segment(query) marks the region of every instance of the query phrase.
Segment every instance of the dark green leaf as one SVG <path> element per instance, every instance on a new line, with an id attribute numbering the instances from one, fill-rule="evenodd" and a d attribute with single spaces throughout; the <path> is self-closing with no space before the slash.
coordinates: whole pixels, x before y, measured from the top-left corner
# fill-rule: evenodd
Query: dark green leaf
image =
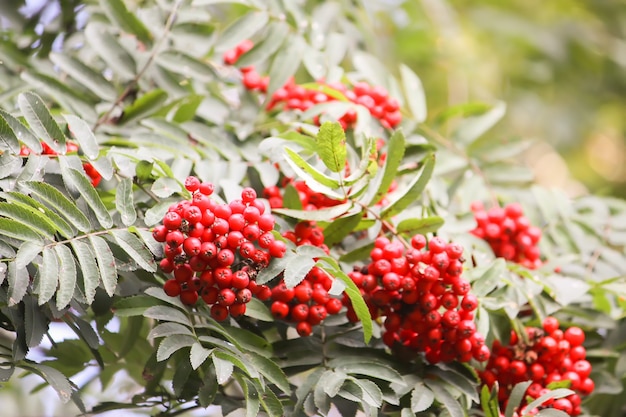
<path id="1" fill-rule="evenodd" d="M 100 273 L 95 259 L 95 255 L 91 248 L 91 246 L 84 242 L 79 240 L 73 240 L 71 243 L 72 248 L 78 261 L 83 279 L 84 293 L 87 303 L 91 304 L 94 300 L 96 289 L 99 284 Z"/>
<path id="2" fill-rule="evenodd" d="M 180 349 L 191 346 L 195 343 L 195 338 L 191 336 L 179 335 L 169 336 L 163 339 L 159 345 L 157 352 L 157 361 L 162 361 L 168 359 L 172 354 Z"/>
<path id="3" fill-rule="evenodd" d="M 483 385 L 481 392 L 481 405 L 482 409 L 485 414 L 485 417 L 500 417 L 499 404 L 497 394 L 497 389 L 494 385 L 493 391 L 490 391 L 488 385 Z"/>
<path id="4" fill-rule="evenodd" d="M 31 348 L 38 346 L 41 342 L 43 337 L 48 330 L 49 321 L 37 304 L 33 297 L 29 296 L 24 298 L 24 322 L 26 337 L 26 345 Z"/>
<path id="5" fill-rule="evenodd" d="M 381 406 L 383 401 L 382 391 L 380 389 L 373 381 L 348 377 L 354 383 L 361 389 L 362 393 L 362 400 L 371 406 L 377 408 Z"/>
<path id="6" fill-rule="evenodd" d="M 65 170 L 65 179 L 70 181 L 93 211 L 102 227 L 107 229 L 112 227 L 113 221 L 106 207 L 102 201 L 98 193 L 87 177 L 84 173 L 72 168 L 69 168 Z"/>
<path id="7" fill-rule="evenodd" d="M 462 408 L 458 400 L 452 396 L 448 390 L 437 381 L 431 381 L 425 380 L 426 384 L 433 392 L 437 401 L 443 405 L 450 414 L 451 417 L 465 417 L 465 413 Z"/>
<path id="8" fill-rule="evenodd" d="M 345 133 L 338 122 L 325 122 L 321 125 L 317 136 L 318 154 L 327 168 L 334 172 L 341 172 L 345 168 L 347 156 L 346 139 Z"/>
<path id="9" fill-rule="evenodd" d="M 38 281 L 38 300 L 39 306 L 51 299 L 57 289 L 59 281 L 60 267 L 57 256 L 53 248 L 48 247 L 43 250 L 43 263 L 39 266 Z"/>
<path id="10" fill-rule="evenodd" d="M 25 369 L 37 374 L 46 380 L 46 381 L 57 393 L 62 402 L 66 403 L 71 399 L 72 389 L 70 382 L 61 372 L 49 366 L 28 361 L 28 363 L 20 365 Z"/>
<path id="11" fill-rule="evenodd" d="M 30 228 L 25 226 L 23 223 L 8 218 L 4 218 L 0 217 L 0 235 L 3 235 L 12 238 L 25 241 L 41 241 L 41 236 L 37 232 Z"/>
<path id="12" fill-rule="evenodd" d="M 115 203 L 116 203 L 116 208 L 119 213 L 123 224 L 127 226 L 133 225 L 135 223 L 137 216 L 134 203 L 133 188 L 133 183 L 131 178 L 122 178 L 118 184 Z"/>
<path id="13" fill-rule="evenodd" d="M 22 193 L 14 192 L 8 193 L 0 193 L 1 196 L 11 203 L 30 210 L 32 214 L 49 223 L 52 228 L 58 231 L 64 237 L 69 238 L 74 236 L 75 232 L 70 225 L 57 214 L 42 204 L 30 197 Z"/>
<path id="14" fill-rule="evenodd" d="M 287 394 L 291 392 L 290 385 L 286 375 L 278 365 L 274 361 L 263 356 L 252 352 L 246 353 L 247 358 L 259 371 L 265 377 L 279 388 L 283 392 Z"/>
<path id="15" fill-rule="evenodd" d="M 396 130 L 389 140 L 387 147 L 387 155 L 381 172 L 377 175 L 376 179 L 380 178 L 379 183 L 374 182 L 374 187 L 376 190 L 373 200 L 366 200 L 370 204 L 378 203 L 381 199 L 387 195 L 391 184 L 398 174 L 398 169 L 405 154 L 406 144 L 405 136 L 401 130 Z"/>
<path id="16" fill-rule="evenodd" d="M 283 407 L 281 401 L 277 397 L 272 390 L 266 389 L 259 397 L 261 404 L 263 408 L 267 413 L 269 417 L 281 417 L 285 416 Z"/>
<path id="17" fill-rule="evenodd" d="M 89 239 L 93 249 L 103 285 L 108 295 L 113 297 L 117 283 L 117 270 L 114 257 L 110 248 L 106 241 L 99 236 L 91 235 Z"/>
<path id="18" fill-rule="evenodd" d="M 104 100 L 111 102 L 116 101 L 117 93 L 112 84 L 108 81 L 99 73 L 78 60 L 66 54 L 53 52 L 49 54 L 50 60 L 62 70 L 88 89 Z"/>
<path id="19" fill-rule="evenodd" d="M 269 309 L 266 305 L 256 298 L 252 298 L 247 305 L 246 311 L 245 315 L 252 318 L 263 321 L 269 322 L 273 322 L 274 318 L 271 313 Z"/>
<path id="20" fill-rule="evenodd" d="M 435 155 L 432 154 L 425 158 L 424 166 L 421 174 L 414 179 L 400 197 L 397 197 L 389 206 L 385 207 L 381 213 L 381 218 L 389 218 L 402 211 L 419 198 L 424 190 L 432 175 L 435 163 Z"/>
<path id="21" fill-rule="evenodd" d="M 130 34 L 134 34 L 141 42 L 148 45 L 151 44 L 152 39 L 152 35 L 146 27 L 136 16 L 136 15 L 130 12 L 122 0 L 100 0 L 100 5 L 109 19 L 122 30 Z"/>
<path id="22" fill-rule="evenodd" d="M 99 152 L 99 148 L 97 140 L 89 125 L 83 120 L 73 115 L 65 114 L 64 117 L 68 124 L 68 128 L 74 137 L 78 142 L 83 153 L 90 159 L 97 159 Z"/>
<path id="23" fill-rule="evenodd" d="M 76 204 L 64 195 L 58 190 L 49 184 L 39 182 L 29 181 L 22 184 L 34 197 L 47 204 L 72 223 L 77 228 L 83 232 L 87 232 L 91 230 L 91 224 L 85 215 L 77 208 Z"/>
<path id="24" fill-rule="evenodd" d="M 63 244 L 57 244 L 54 248 L 59 262 L 59 288 L 56 297 L 56 303 L 57 309 L 61 310 L 69 304 L 74 294 L 77 274 L 74 258 L 69 248 Z"/>
<path id="25" fill-rule="evenodd" d="M 166 91 L 157 88 L 150 90 L 137 99 L 132 103 L 124 108 L 122 115 L 119 121 L 120 124 L 124 124 L 136 119 L 144 118 L 158 111 L 167 99 L 168 95 Z"/>
<path id="26" fill-rule="evenodd" d="M 0 141 L 3 150 L 9 150 L 13 154 L 19 154 L 20 150 L 20 145 L 17 137 L 15 133 L 11 127 L 5 119 L 0 115 Z"/>
<path id="27" fill-rule="evenodd" d="M 330 247 L 340 242 L 357 227 L 363 217 L 363 213 L 359 212 L 350 216 L 348 216 L 339 218 L 331 222 L 324 230 L 324 243 Z"/>
<path id="28" fill-rule="evenodd" d="M 24 144 L 35 153 L 41 153 L 42 149 L 41 143 L 37 138 L 33 132 L 32 132 L 17 119 L 8 113 L 0 109 L 0 116 L 8 125 L 19 139 Z"/>
<path id="29" fill-rule="evenodd" d="M 158 320 L 162 320 L 166 322 L 175 322 L 187 326 L 191 328 L 192 326 L 189 317 L 179 310 L 168 306 L 153 306 L 149 308 L 142 314 L 146 317 Z"/>
<path id="30" fill-rule="evenodd" d="M 111 230 L 110 233 L 113 237 L 116 243 L 140 266 L 145 270 L 149 272 L 156 272 L 156 263 L 152 255 L 143 242 L 132 233 L 126 230 Z"/>
<path id="31" fill-rule="evenodd" d="M 42 139 L 54 150 L 58 153 L 63 154 L 66 152 L 66 138 L 60 128 L 40 97 L 34 93 L 29 92 L 18 95 L 18 104 L 23 115 L 30 127 L 38 137 Z"/>
<path id="32" fill-rule="evenodd" d="M 425 234 L 437 231 L 444 223 L 444 219 L 435 215 L 430 217 L 420 219 L 412 218 L 401 220 L 396 227 L 396 231 L 399 233 L 405 233 L 409 235 L 421 234 Z"/>

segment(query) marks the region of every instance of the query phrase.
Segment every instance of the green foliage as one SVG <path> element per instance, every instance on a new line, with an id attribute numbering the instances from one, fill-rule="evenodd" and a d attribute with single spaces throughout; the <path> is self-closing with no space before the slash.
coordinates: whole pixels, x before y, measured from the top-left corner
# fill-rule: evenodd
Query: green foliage
<path id="1" fill-rule="evenodd" d="M 465 103 L 430 116 L 425 103 L 429 88 L 408 65 L 382 64 L 358 18 L 369 9 L 337 2 L 192 1 L 131 3 L 120 0 L 89 4 L 86 24 L 69 31 L 56 49 L 31 55 L 15 43 L 0 54 L 9 64 L 1 69 L 0 96 L 0 324 L 16 341 L 0 340 L 0 379 L 16 381 L 15 368 L 37 375 L 55 389 L 62 402 L 73 401 L 81 412 L 97 413 L 136 408 L 167 417 L 217 404 L 225 415 L 240 408 L 249 416 L 326 415 L 334 408 L 344 415 L 480 415 L 498 417 L 498 388 L 480 387 L 476 364 L 429 364 L 423 355 L 407 351 L 407 358 L 394 353 L 383 343 L 384 318 L 373 317 L 360 290 L 347 273 L 366 264 L 376 237 L 386 234 L 406 243 L 416 234 L 433 235 L 464 244 L 465 274 L 481 304 L 476 316 L 477 326 L 490 345 L 493 340 L 507 341 L 511 330 L 537 324 L 549 314 L 586 330 L 596 392 L 583 405 L 588 415 L 619 416 L 625 363 L 626 202 L 592 196 L 574 199 L 532 184 L 531 172 L 518 160 L 530 141 L 496 138 L 489 133 L 506 113 L 504 104 Z M 288 181 L 303 181 L 311 191 L 337 203 L 314 211 L 304 205 L 293 182 L 285 187 L 282 208 L 273 208 L 279 236 L 304 219 L 321 226 L 328 250 L 288 244 L 287 254 L 257 272 L 256 283 L 274 285 L 282 278 L 289 289 L 297 286 L 315 266 L 333 279 L 332 295 L 349 299 L 359 322 L 351 323 L 344 310 L 317 326 L 310 337 L 300 337 L 285 322 L 274 318 L 267 304 L 253 297 L 243 317 L 217 322 L 203 301 L 190 308 L 161 289 L 168 276 L 157 266 L 165 251 L 150 232 L 172 204 L 191 197 L 183 183 L 189 174 L 216 185 L 215 201 L 233 201 L 248 185 L 258 190 Z M 494 256 L 493 249 L 470 233 L 475 226 L 469 205 L 475 201 L 520 202 L 531 220 L 544 230 L 540 248 L 546 262 L 535 271 Z M 363 104 L 355 104 L 332 84 L 361 81 L 386 88 L 399 103 L 404 121 L 395 129 L 385 129 Z M 96 378 L 105 389 L 120 370 L 139 388 L 136 396 L 127 399 L 105 398 L 86 411 L 79 395 L 88 395 L 92 383 L 77 387 L 69 378 L 91 365 L 99 368 Z M 266 110 L 271 95 L 293 77 L 308 91 L 317 89 L 336 99 L 302 111 Z M 63 321 L 78 337 L 45 350 L 50 360 L 38 363 L 25 356 L 43 341 L 52 321 Z M 239 69 L 251 65 L 269 76 L 267 96 L 243 89 Z M 256 44 L 233 66 L 222 64 L 222 54 L 250 37 Z M 527 382 L 514 388 L 504 415 L 509 417 L 524 398 Z M 572 392 L 559 386 L 531 403 L 531 408 Z M 352 109 L 358 120 L 346 130 L 337 121 Z M 28 35 L 13 27 L 8 38 Z M 543 409 L 540 415 L 560 415 L 557 410 Z M 103 179 L 95 184 L 92 169 Z"/>

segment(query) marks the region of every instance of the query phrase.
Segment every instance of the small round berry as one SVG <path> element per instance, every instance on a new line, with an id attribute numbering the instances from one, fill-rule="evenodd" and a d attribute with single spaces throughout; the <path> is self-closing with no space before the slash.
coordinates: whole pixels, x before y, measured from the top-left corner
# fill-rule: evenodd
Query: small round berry
<path id="1" fill-rule="evenodd" d="M 226 320 L 228 318 L 229 312 L 228 307 L 218 304 L 213 304 L 210 310 L 210 313 L 212 317 L 216 320 L 221 322 L 222 321 Z"/>
<path id="2" fill-rule="evenodd" d="M 235 318 L 239 317 L 245 314 L 247 307 L 245 303 L 243 303 L 235 302 L 235 303 L 229 306 L 228 305 L 228 310 L 231 316 Z"/>
<path id="3" fill-rule="evenodd" d="M 162 243 L 166 241 L 166 238 L 168 231 L 167 227 L 164 225 L 159 225 L 153 228 L 152 235 L 155 240 Z"/>
<path id="4" fill-rule="evenodd" d="M 215 188 L 213 184 L 208 182 L 202 182 L 199 186 L 198 191 L 204 195 L 209 196 L 213 193 Z"/>
<path id="5" fill-rule="evenodd" d="M 585 339 L 585 335 L 583 330 L 578 327 L 571 327 L 564 331 L 564 337 L 570 344 L 573 347 L 582 345 Z"/>
<path id="6" fill-rule="evenodd" d="M 289 312 L 289 307 L 285 302 L 281 301 L 274 301 L 271 306 L 270 310 L 273 316 L 280 319 L 284 319 L 288 316 Z"/>
<path id="7" fill-rule="evenodd" d="M 164 291 L 167 295 L 171 297 L 175 297 L 179 295 L 181 292 L 180 284 L 174 279 L 169 279 L 164 283 L 163 287 Z"/>
<path id="8" fill-rule="evenodd" d="M 198 178 L 193 176 L 190 176 L 185 179 L 184 185 L 186 189 L 190 192 L 194 192 L 198 190 L 200 185 L 200 182 Z"/>
<path id="9" fill-rule="evenodd" d="M 185 291 L 181 291 L 180 295 L 180 299 L 183 304 L 191 306 L 196 304 L 197 301 L 199 297 L 197 292 L 192 290 L 187 290 Z"/>
<path id="10" fill-rule="evenodd" d="M 249 203 L 256 199 L 257 195 L 256 191 L 253 188 L 247 187 L 242 190 L 241 196 L 244 203 Z"/>
<path id="11" fill-rule="evenodd" d="M 298 333 L 301 337 L 305 337 L 309 336 L 312 332 L 312 326 L 306 321 L 301 321 L 296 325 L 296 329 Z"/>
<path id="12" fill-rule="evenodd" d="M 281 258 L 285 255 L 287 248 L 286 243 L 281 240 L 273 240 L 275 241 L 271 242 L 268 249 L 271 256 L 275 258 Z"/>

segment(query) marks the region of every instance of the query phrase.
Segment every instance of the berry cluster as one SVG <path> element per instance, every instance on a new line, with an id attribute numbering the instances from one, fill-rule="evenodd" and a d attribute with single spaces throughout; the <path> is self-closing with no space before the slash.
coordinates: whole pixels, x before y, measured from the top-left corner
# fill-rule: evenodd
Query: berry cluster
<path id="1" fill-rule="evenodd" d="M 89 177 L 93 186 L 96 187 L 98 186 L 102 178 L 101 174 L 94 168 L 92 164 L 88 163 L 83 163 L 82 165 L 85 172 Z M 41 144 L 42 150 L 41 154 L 44 155 L 56 156 L 57 152 L 44 142 L 42 140 Z M 75 143 L 70 141 L 66 141 L 66 154 L 75 153 L 79 151 L 79 146 Z M 26 156 L 30 155 L 33 151 L 25 145 L 21 145 L 19 156 Z"/>
<path id="2" fill-rule="evenodd" d="M 523 216 L 523 209 L 519 203 L 511 203 L 503 207 L 492 207 L 486 211 L 481 202 L 474 202 L 471 208 L 478 226 L 471 232 L 476 236 L 487 241 L 494 251 L 495 255 L 520 264 L 530 269 L 541 267 L 540 251 L 537 245 L 542 235 L 541 229 L 531 225 L 527 217 Z"/>
<path id="3" fill-rule="evenodd" d="M 314 266 L 300 283 L 293 288 L 288 288 L 283 279 L 271 291 L 271 312 L 275 318 L 296 322 L 296 330 L 300 336 L 309 336 L 312 332 L 313 326 L 318 325 L 330 314 L 338 314 L 343 306 L 341 299 L 331 297 L 329 293 L 332 283 L 332 278 L 322 269 Z M 322 231 L 314 222 L 303 221 L 298 223 L 293 230 L 285 232 L 283 236 L 292 241 L 298 246 L 305 245 L 317 246 L 328 252 Z"/>
<path id="4" fill-rule="evenodd" d="M 284 110 L 294 110 L 305 111 L 317 104 L 323 103 L 340 99 L 364 106 L 374 118 L 378 119 L 381 125 L 388 129 L 394 128 L 401 122 L 402 118 L 398 101 L 388 95 L 387 90 L 379 86 L 371 86 L 364 82 L 355 83 L 351 89 L 341 83 L 331 83 L 317 82 L 314 88 L 307 87 L 297 84 L 292 77 L 286 84 L 274 92 L 267 106 L 268 111 L 278 107 Z M 253 66 L 241 67 L 242 77 L 242 83 L 247 90 L 266 93 L 269 82 L 269 77 L 260 75 Z M 223 57 L 224 63 L 232 66 L 238 61 L 239 57 L 253 47 L 253 43 L 249 40 L 245 40 L 234 49 L 226 52 Z M 353 126 L 357 119 L 357 114 L 354 109 L 350 109 L 338 120 L 344 129 Z M 319 125 L 319 118 L 314 121 Z"/>
<path id="5" fill-rule="evenodd" d="M 304 210 L 312 211 L 334 206 L 342 203 L 345 201 L 335 200 L 321 193 L 314 191 L 308 187 L 304 181 L 298 181 L 290 179 L 286 179 L 283 183 L 283 188 L 288 184 L 293 185 L 298 192 L 298 195 L 301 203 Z M 263 196 L 268 199 L 271 208 L 283 208 L 283 196 L 281 192 L 281 188 L 277 186 L 264 187 Z"/>
<path id="6" fill-rule="evenodd" d="M 471 288 L 469 282 L 462 277 L 463 247 L 454 243 L 446 243 L 442 238 L 434 237 L 428 242 L 423 235 L 415 235 L 411 240 L 411 248 L 406 249 L 402 243 L 382 237 L 376 239 L 375 246 L 370 255 L 372 261 L 363 269 L 356 268 L 348 275 L 361 290 L 373 317 L 385 316 L 383 342 L 392 349 L 409 349 L 416 352 L 423 352 L 430 363 L 458 361 L 467 362 L 473 358 L 482 362 L 489 358 L 490 352 L 481 334 L 476 331 L 474 312 L 478 306 L 478 298 L 469 292 Z M 348 317 L 352 322 L 358 319 L 347 297 L 343 299 L 348 308 Z"/>
<path id="7" fill-rule="evenodd" d="M 549 401 L 541 407 L 561 410 L 571 416 L 578 416 L 581 412 L 581 396 L 589 395 L 594 390 L 594 381 L 589 377 L 592 369 L 591 365 L 586 359 L 586 349 L 582 345 L 585 339 L 584 331 L 578 327 L 570 327 L 564 331 L 560 330 L 558 319 L 548 316 L 542 323 L 543 329 L 526 327 L 526 341 L 513 332 L 508 347 L 495 340 L 492 350 L 493 354 L 485 370 L 480 372 L 481 380 L 491 388 L 497 381 L 499 385 L 499 398 L 502 408 L 506 408 L 506 404 L 513 386 L 517 383 L 531 380 L 532 384 L 527 389 L 526 396 L 535 399 L 547 392 L 550 385 L 562 381 L 570 381 L 569 388 L 577 393 L 564 398 Z M 540 410 L 523 410 L 527 414 L 535 415 Z"/>
<path id="8" fill-rule="evenodd" d="M 185 182 L 186 189 L 192 193 L 192 199 L 173 204 L 164 216 L 162 224 L 153 228 L 153 235 L 156 241 L 165 243 L 165 256 L 160 263 L 161 270 L 166 273 L 173 273 L 173 277 L 164 283 L 164 291 L 171 297 L 179 296 L 183 304 L 194 305 L 200 297 L 211 309 L 211 316 L 217 320 L 224 320 L 229 316 L 237 317 L 245 313 L 247 303 L 253 295 L 262 300 L 268 299 L 271 294 L 270 287 L 256 284 L 255 277 L 258 271 L 266 267 L 272 258 L 282 258 L 287 248 L 284 241 L 275 238 L 273 233 L 275 220 L 271 213 L 265 213 L 265 205 L 256 198 L 256 192 L 251 188 L 244 188 L 240 198 L 221 205 L 208 197 L 215 191 L 212 183 L 201 183 L 196 177 L 188 177 Z"/>

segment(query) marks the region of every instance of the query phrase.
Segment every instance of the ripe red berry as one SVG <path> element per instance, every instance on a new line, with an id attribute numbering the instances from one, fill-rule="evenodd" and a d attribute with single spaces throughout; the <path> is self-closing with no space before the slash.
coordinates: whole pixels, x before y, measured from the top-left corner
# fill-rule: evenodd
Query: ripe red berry
<path id="1" fill-rule="evenodd" d="M 573 347 L 582 345 L 585 339 L 585 335 L 582 329 L 578 327 L 571 327 L 564 331 L 564 337 L 570 344 Z"/>
<path id="2" fill-rule="evenodd" d="M 289 313 L 289 307 L 285 302 L 281 301 L 274 301 L 271 306 L 270 310 L 273 316 L 280 319 L 286 319 Z"/>
<path id="3" fill-rule="evenodd" d="M 232 317 L 236 318 L 241 316 L 245 314 L 247 308 L 245 303 L 243 303 L 235 302 L 235 303 L 229 306 L 228 307 L 228 311 Z"/>
<path id="4" fill-rule="evenodd" d="M 180 284 L 174 279 L 170 279 L 165 282 L 163 287 L 164 291 L 167 295 L 171 297 L 175 297 L 179 295 L 181 291 Z"/>
<path id="5" fill-rule="evenodd" d="M 229 312 L 228 307 L 219 304 L 215 304 L 211 306 L 210 313 L 213 318 L 218 321 L 223 321 L 227 319 L 229 314 Z"/>
<path id="6" fill-rule="evenodd" d="M 190 192 L 194 192 L 197 191 L 200 185 L 200 182 L 197 177 L 190 176 L 185 179 L 184 185 L 186 189 Z"/>
<path id="7" fill-rule="evenodd" d="M 190 290 L 184 290 L 186 291 L 181 291 L 180 295 L 180 299 L 183 304 L 191 306 L 196 304 L 196 303 L 198 299 L 198 294 L 196 291 Z"/>

